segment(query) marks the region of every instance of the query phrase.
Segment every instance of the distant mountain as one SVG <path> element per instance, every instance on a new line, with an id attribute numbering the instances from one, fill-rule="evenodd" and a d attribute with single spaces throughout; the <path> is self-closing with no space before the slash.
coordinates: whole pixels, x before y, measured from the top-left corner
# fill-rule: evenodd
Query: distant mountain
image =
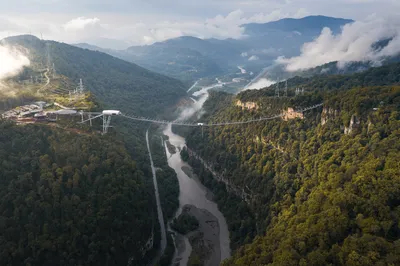
<path id="1" fill-rule="evenodd" d="M 74 46 L 84 49 L 86 49 L 94 51 L 107 52 L 105 51 L 109 52 L 113 50 L 112 49 L 108 49 L 104 48 L 94 45 L 87 43 L 78 43 L 76 44 L 71 44 Z"/>
<path id="2" fill-rule="evenodd" d="M 299 35 L 306 34 L 319 34 L 325 26 L 326 27 L 330 28 L 335 34 L 340 33 L 342 26 L 355 21 L 348 19 L 337 18 L 322 16 L 309 16 L 299 19 L 287 18 L 272 22 L 261 24 L 254 23 L 242 25 L 245 29 L 245 34 L 250 36 L 259 35 L 264 35 L 269 33 L 278 31 L 285 32 L 294 32 Z"/>
<path id="3" fill-rule="evenodd" d="M 128 48 L 127 50 L 114 52 L 113 55 L 128 61 L 133 62 L 157 72 L 159 72 L 170 76 L 184 80 L 188 80 L 197 79 L 206 76 L 222 74 L 222 70 L 215 60 L 207 56 L 215 51 L 205 41 L 193 37 L 191 41 L 185 39 L 179 40 L 174 39 L 164 42 L 158 43 L 148 46 L 136 46 Z M 196 47 L 200 50 L 198 50 L 190 47 Z M 204 52 L 209 50 L 209 53 Z M 192 40 L 197 39 L 196 42 Z"/>
<path id="4" fill-rule="evenodd" d="M 109 51 L 90 46 L 81 46 L 89 49 L 104 51 L 120 58 L 140 65 L 155 71 L 184 80 L 193 80 L 202 77 L 219 75 L 234 71 L 240 66 L 258 71 L 267 66 L 273 64 L 275 59 L 282 55 L 288 57 L 298 55 L 303 44 L 316 38 L 324 27 L 330 27 L 334 33 L 338 33 L 343 25 L 353 22 L 352 20 L 319 16 L 313 16 L 300 19 L 283 19 L 278 21 L 261 24 L 252 23 L 243 25 L 245 36 L 239 40 L 231 39 L 222 40 L 214 39 L 203 39 L 187 36 L 172 39 L 146 46 L 134 46 L 125 50 Z"/>

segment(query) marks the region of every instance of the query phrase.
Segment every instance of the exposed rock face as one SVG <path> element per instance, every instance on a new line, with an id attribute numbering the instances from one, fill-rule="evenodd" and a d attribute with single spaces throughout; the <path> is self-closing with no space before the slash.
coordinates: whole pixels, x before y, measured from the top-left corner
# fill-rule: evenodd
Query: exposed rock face
<path id="1" fill-rule="evenodd" d="M 368 122 L 368 126 L 367 133 L 369 134 L 371 130 L 373 127 L 373 125 L 371 121 Z"/>
<path id="2" fill-rule="evenodd" d="M 332 109 L 333 108 L 328 108 L 324 107 L 321 116 L 321 125 L 325 125 L 329 120 L 332 120 L 338 117 L 339 113 L 338 110 Z"/>
<path id="3" fill-rule="evenodd" d="M 293 119 L 300 118 L 300 119 L 304 119 L 304 114 L 300 112 L 296 112 L 293 108 L 288 108 L 288 110 L 283 112 L 284 116 L 281 118 L 286 121 Z"/>
<path id="4" fill-rule="evenodd" d="M 352 115 L 352 118 L 351 116 L 349 127 L 344 127 L 344 133 L 347 135 L 351 134 L 353 132 L 354 128 L 357 128 L 360 124 L 360 120 L 355 116 L 357 115 Z"/>
<path id="5" fill-rule="evenodd" d="M 258 104 L 254 102 L 241 102 L 239 99 L 236 104 L 238 106 L 242 108 L 242 110 L 246 110 L 244 109 L 251 110 L 258 110 L 259 108 Z"/>

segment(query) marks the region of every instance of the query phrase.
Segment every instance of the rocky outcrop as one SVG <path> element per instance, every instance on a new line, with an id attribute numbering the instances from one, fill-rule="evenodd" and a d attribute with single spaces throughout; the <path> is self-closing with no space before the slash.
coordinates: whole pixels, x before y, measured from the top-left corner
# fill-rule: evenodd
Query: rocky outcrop
<path id="1" fill-rule="evenodd" d="M 373 125 L 371 121 L 369 121 L 368 124 L 367 133 L 369 134 L 372 129 L 373 129 Z"/>
<path id="2" fill-rule="evenodd" d="M 257 103 L 253 102 L 241 102 L 239 99 L 236 103 L 236 105 L 242 108 L 242 110 L 246 110 L 244 109 L 251 110 L 257 110 L 259 109 L 259 105 Z"/>
<path id="3" fill-rule="evenodd" d="M 282 119 L 286 121 L 293 119 L 300 118 L 300 119 L 304 119 L 304 114 L 300 112 L 296 112 L 293 108 L 288 108 L 288 110 L 283 112 L 283 114 Z"/>
<path id="4" fill-rule="evenodd" d="M 325 125 L 329 120 L 332 120 L 338 117 L 339 115 L 339 111 L 332 108 L 330 108 L 324 107 L 321 116 L 321 125 Z"/>
<path id="5" fill-rule="evenodd" d="M 360 124 L 360 120 L 358 119 L 356 115 L 352 115 L 351 120 L 350 118 L 350 123 L 348 127 L 345 126 L 344 129 L 344 133 L 347 135 L 351 134 L 355 128 L 358 128 Z"/>

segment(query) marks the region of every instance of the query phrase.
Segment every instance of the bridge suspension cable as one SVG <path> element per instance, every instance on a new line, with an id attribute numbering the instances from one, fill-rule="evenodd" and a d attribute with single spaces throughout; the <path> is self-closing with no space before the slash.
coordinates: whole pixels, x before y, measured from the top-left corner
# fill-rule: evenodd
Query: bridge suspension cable
<path id="1" fill-rule="evenodd" d="M 130 115 L 122 114 L 119 115 L 126 118 L 137 121 L 149 122 L 159 124 L 170 124 L 180 126 L 197 127 L 202 126 L 207 127 L 218 126 L 235 125 L 246 124 L 263 121 L 271 120 L 285 116 L 285 114 L 281 113 L 283 114 L 279 114 L 267 117 L 261 117 L 257 119 L 253 119 L 242 121 L 232 121 L 217 123 L 190 123 L 175 121 L 169 121 L 153 119 L 142 117 Z M 324 105 L 321 103 L 299 110 L 295 111 L 298 112 L 303 112 L 318 108 Z"/>

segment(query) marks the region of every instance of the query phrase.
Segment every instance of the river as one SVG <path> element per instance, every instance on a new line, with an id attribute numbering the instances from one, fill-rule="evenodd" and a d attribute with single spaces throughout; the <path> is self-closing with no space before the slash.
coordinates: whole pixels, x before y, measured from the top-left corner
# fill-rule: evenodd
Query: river
<path id="1" fill-rule="evenodd" d="M 217 204 L 208 198 L 209 190 L 205 187 L 196 179 L 191 178 L 182 171 L 183 166 L 191 168 L 188 164 L 182 161 L 179 151 L 187 144 L 184 138 L 173 133 L 171 129 L 171 123 L 164 129 L 163 134 L 169 137 L 169 142 L 177 148 L 177 153 L 171 155 L 165 143 L 165 148 L 169 166 L 175 170 L 178 178 L 180 191 L 179 200 L 180 205 L 175 216 L 176 218 L 181 214 L 183 206 L 187 205 L 191 205 L 209 212 L 218 220 L 219 228 L 219 248 L 221 261 L 230 257 L 231 255 L 229 232 L 227 223 L 225 218 L 218 208 Z M 166 245 L 166 231 L 159 196 L 155 169 L 151 154 L 147 130 L 146 135 L 147 146 L 149 154 L 151 165 L 155 190 L 158 217 L 161 229 L 161 246 L 160 255 L 164 253 Z M 193 115 L 202 108 L 202 106 L 208 97 L 208 90 L 218 87 L 222 87 L 223 83 L 217 79 L 218 83 L 210 86 L 204 87 L 199 91 L 196 92 L 192 95 L 198 97 L 198 101 L 193 102 L 191 106 L 182 111 L 179 120 L 183 120 Z M 174 260 L 180 258 L 179 262 L 180 266 L 186 266 L 188 262 L 192 249 L 188 237 L 182 236 L 184 241 L 181 244 L 186 248 L 180 248 L 176 253 Z"/>
<path id="2" fill-rule="evenodd" d="M 175 134 L 171 130 L 171 125 L 168 125 L 163 133 L 169 137 L 169 142 L 177 148 L 177 153 L 173 154 L 169 153 L 168 147 L 165 146 L 168 157 L 168 165 L 176 171 L 179 182 L 180 190 L 179 203 L 180 201 L 180 207 L 177 213 L 177 217 L 181 212 L 184 205 L 193 205 L 200 209 L 204 209 L 208 211 L 217 218 L 220 228 L 220 233 L 219 237 L 220 241 L 220 246 L 221 260 L 223 260 L 230 257 L 231 253 L 230 247 L 229 230 L 225 218 L 218 208 L 217 204 L 207 198 L 208 189 L 202 185 L 199 181 L 191 178 L 184 173 L 182 169 L 183 166 L 190 167 L 189 165 L 182 161 L 179 151 L 185 146 L 185 139 Z M 191 248 L 187 248 L 186 251 L 178 255 L 183 258 L 180 265 L 181 266 L 186 266 L 187 259 L 190 255 Z M 188 242 L 185 238 L 185 242 L 188 243 Z"/>

